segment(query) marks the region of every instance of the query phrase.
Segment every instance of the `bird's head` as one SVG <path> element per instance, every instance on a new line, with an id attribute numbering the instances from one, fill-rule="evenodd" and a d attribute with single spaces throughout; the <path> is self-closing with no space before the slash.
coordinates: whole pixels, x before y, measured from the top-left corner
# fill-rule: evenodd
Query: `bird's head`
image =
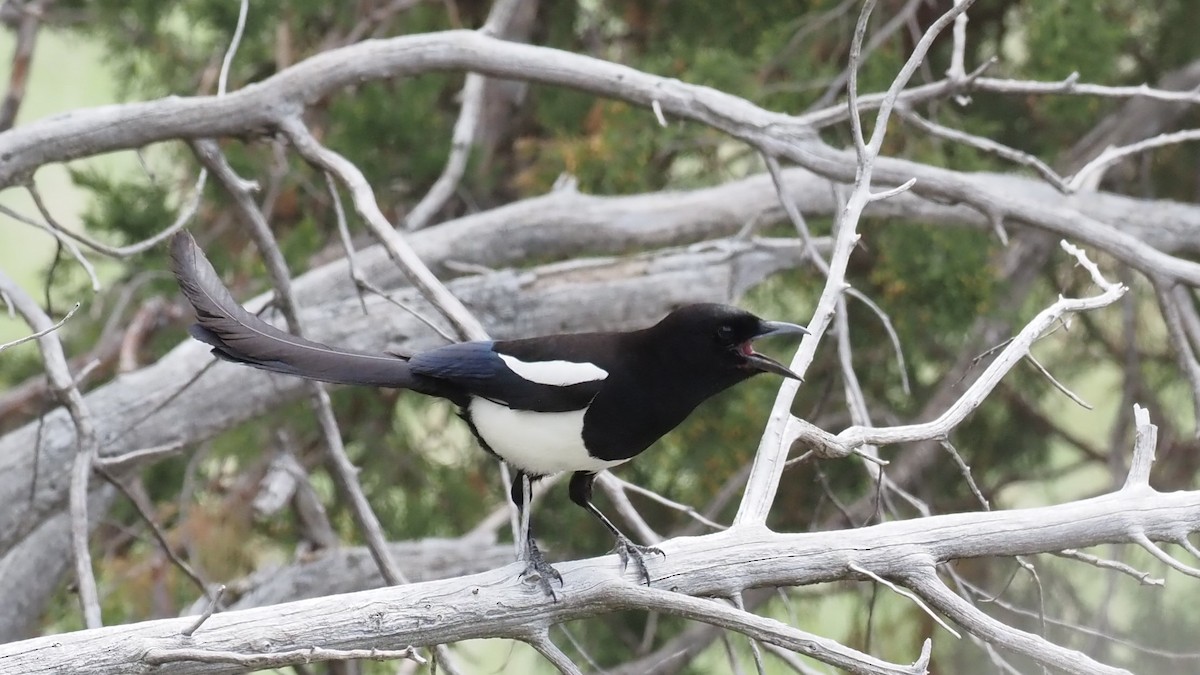
<path id="1" fill-rule="evenodd" d="M 663 319 L 655 328 L 670 332 L 674 337 L 673 341 L 681 355 L 698 366 L 728 369 L 747 376 L 763 372 L 773 373 L 799 380 L 803 379 L 783 364 L 754 350 L 753 342 L 759 338 L 777 335 L 801 335 L 809 333 L 804 327 L 790 323 L 763 320 L 751 313 L 732 306 L 717 304 L 693 304 L 680 307 Z"/>

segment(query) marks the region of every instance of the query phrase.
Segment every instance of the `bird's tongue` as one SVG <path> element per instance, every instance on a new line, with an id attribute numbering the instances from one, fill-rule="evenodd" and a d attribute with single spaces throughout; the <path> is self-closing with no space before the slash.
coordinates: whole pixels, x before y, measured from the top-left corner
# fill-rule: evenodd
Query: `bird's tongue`
<path id="1" fill-rule="evenodd" d="M 746 356 L 751 356 L 755 353 L 751 344 L 748 340 L 747 342 L 742 343 L 741 348 L 741 352 Z"/>

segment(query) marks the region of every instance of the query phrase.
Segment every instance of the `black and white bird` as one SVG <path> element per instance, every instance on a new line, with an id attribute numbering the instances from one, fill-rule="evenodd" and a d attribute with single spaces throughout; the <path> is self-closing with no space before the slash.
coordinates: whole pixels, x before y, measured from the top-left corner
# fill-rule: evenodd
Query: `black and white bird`
<path id="1" fill-rule="evenodd" d="M 683 421 L 700 403 L 735 384 L 763 372 L 801 379 L 783 364 L 752 349 L 752 341 L 766 336 L 808 333 L 801 325 L 763 320 L 738 308 L 716 304 L 692 304 L 676 309 L 658 323 L 642 330 L 553 335 L 523 339 L 453 343 L 408 357 L 335 348 L 294 336 L 268 324 L 238 305 L 188 233 L 178 233 L 171 242 L 172 266 L 182 291 L 196 310 L 197 322 L 190 327 L 191 336 L 211 346 L 216 357 L 266 370 L 332 383 L 407 389 L 453 401 L 482 447 L 516 470 L 510 495 L 519 509 L 525 511 L 525 480 L 571 471 L 570 499 L 593 514 L 615 535 L 622 565 L 633 559 L 644 581 L 649 582 L 644 556 L 661 550 L 632 543 L 590 500 L 596 474 L 634 458 Z M 553 595 L 548 578 L 562 579 L 536 547 L 531 530 L 526 530 L 526 576 L 536 577 L 544 590 Z"/>

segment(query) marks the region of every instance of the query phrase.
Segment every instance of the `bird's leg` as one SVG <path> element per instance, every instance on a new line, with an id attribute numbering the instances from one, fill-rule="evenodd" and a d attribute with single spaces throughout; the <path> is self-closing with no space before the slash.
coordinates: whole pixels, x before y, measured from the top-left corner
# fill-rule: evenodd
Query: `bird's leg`
<path id="1" fill-rule="evenodd" d="M 650 577 L 645 562 L 645 555 L 655 554 L 665 556 L 664 552 L 656 547 L 635 544 L 616 527 L 591 501 L 595 473 L 580 471 L 573 474 L 569 487 L 569 492 L 571 500 L 597 517 L 616 537 L 616 551 L 621 561 L 623 569 L 627 568 L 631 559 L 646 584 L 650 586 Z"/>
<path id="2" fill-rule="evenodd" d="M 548 595 L 553 599 L 558 600 L 549 581 L 552 578 L 558 581 L 560 588 L 563 582 L 560 573 L 546 561 L 537 546 L 532 531 L 529 508 L 532 495 L 532 479 L 525 472 L 517 471 L 511 485 L 511 496 L 520 516 L 521 534 L 524 538 L 521 556 L 526 564 L 525 570 L 521 573 L 521 577 L 537 584 Z"/>
<path id="3" fill-rule="evenodd" d="M 528 556 L 532 540 L 531 523 L 532 479 L 525 472 L 517 472 L 516 480 L 520 482 L 521 496 L 518 507 L 519 523 L 522 551 L 522 556 Z"/>

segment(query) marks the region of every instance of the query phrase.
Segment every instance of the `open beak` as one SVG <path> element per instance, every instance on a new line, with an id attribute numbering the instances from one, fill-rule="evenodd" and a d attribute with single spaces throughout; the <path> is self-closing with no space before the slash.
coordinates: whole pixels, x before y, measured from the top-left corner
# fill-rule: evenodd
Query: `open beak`
<path id="1" fill-rule="evenodd" d="M 783 364 L 767 356 L 754 351 L 747 344 L 746 349 L 750 352 L 745 355 L 751 367 L 764 372 L 768 372 L 798 380 L 803 379 Z M 792 323 L 772 321 L 762 321 L 761 330 L 753 339 L 779 335 L 804 335 L 810 332 L 803 327 Z"/>

